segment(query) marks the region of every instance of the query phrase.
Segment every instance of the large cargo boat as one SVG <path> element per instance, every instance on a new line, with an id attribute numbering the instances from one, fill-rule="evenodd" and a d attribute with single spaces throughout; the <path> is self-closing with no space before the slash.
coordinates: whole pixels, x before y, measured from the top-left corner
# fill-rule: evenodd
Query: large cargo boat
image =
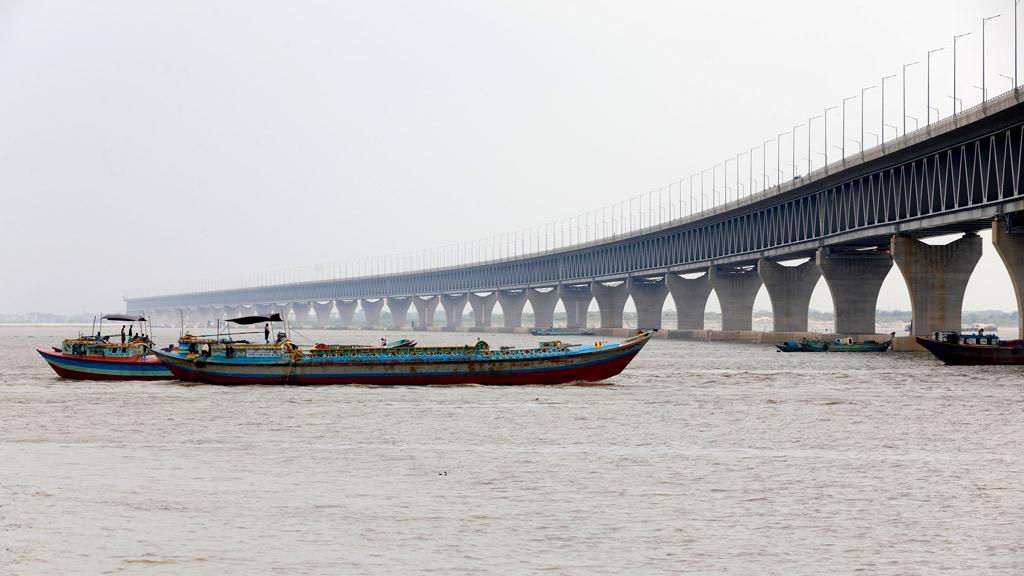
<path id="1" fill-rule="evenodd" d="M 916 337 L 917 342 L 943 362 L 950 365 L 1024 365 L 1024 340 L 1001 340 L 993 333 L 986 334 L 980 330 L 974 333 L 940 332 L 936 333 L 934 338 Z"/>
<path id="2" fill-rule="evenodd" d="M 152 341 L 143 331 L 146 321 L 145 317 L 121 315 L 107 315 L 100 318 L 100 330 L 94 335 L 80 335 L 76 338 L 63 340 L 61 348 L 55 347 L 50 351 L 40 349 L 36 350 L 59 376 L 67 379 L 90 380 L 173 380 L 173 375 L 152 352 Z M 102 321 L 125 322 L 132 326 L 127 335 L 123 326 L 120 335 L 102 335 Z M 138 332 L 133 331 L 137 325 Z"/>
<path id="3" fill-rule="evenodd" d="M 386 385 L 474 384 L 515 385 L 602 381 L 620 373 L 651 338 L 651 332 L 640 332 L 619 343 L 596 342 L 589 346 L 572 345 L 557 341 L 543 343 L 537 348 L 490 348 L 486 342 L 478 341 L 473 345 L 461 346 L 421 347 L 404 340 L 402 345 L 364 346 L 319 344 L 303 350 L 281 334 L 275 343 L 257 344 L 212 340 L 167 351 L 159 350 L 155 353 L 177 378 L 187 381 L 217 384 L 363 384 Z"/>

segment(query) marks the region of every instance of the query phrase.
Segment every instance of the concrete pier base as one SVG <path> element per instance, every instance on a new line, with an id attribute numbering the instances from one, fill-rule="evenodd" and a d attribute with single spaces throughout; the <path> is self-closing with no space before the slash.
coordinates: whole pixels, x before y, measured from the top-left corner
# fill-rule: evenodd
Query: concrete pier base
<path id="1" fill-rule="evenodd" d="M 916 336 L 927 336 L 941 330 L 960 330 L 963 297 L 971 275 L 982 254 L 982 240 L 976 233 L 967 233 L 961 238 L 946 245 L 935 246 L 926 244 L 911 237 L 899 234 L 892 237 L 892 257 L 903 276 L 910 293 L 912 309 L 912 334 Z"/>
<path id="2" fill-rule="evenodd" d="M 665 275 L 665 281 L 669 292 L 673 298 L 677 316 L 677 330 L 685 331 L 690 330 L 704 330 L 704 317 L 708 298 L 712 289 L 708 274 L 692 279 L 688 279 L 671 273 Z"/>
<path id="3" fill-rule="evenodd" d="M 594 282 L 591 286 L 592 293 L 598 305 L 600 314 L 600 329 L 614 329 L 623 327 L 623 312 L 626 300 L 630 296 L 626 282 L 616 285 L 610 285 Z"/>
<path id="4" fill-rule="evenodd" d="M 366 299 L 361 299 L 360 303 L 364 316 L 364 322 L 363 327 L 367 329 L 381 327 L 380 315 L 386 301 L 382 298 L 374 300 Z"/>
<path id="5" fill-rule="evenodd" d="M 295 302 L 291 304 L 292 313 L 296 316 L 294 321 L 295 325 L 301 327 L 310 325 L 309 319 L 309 315 L 312 306 L 311 302 Z"/>
<path id="6" fill-rule="evenodd" d="M 1022 224 L 1014 218 L 1007 217 L 992 222 L 992 242 L 1004 265 L 1010 277 L 1016 298 L 1019 319 L 1018 338 L 1024 338 L 1024 227 L 1017 229 L 1016 225 Z"/>
<path id="7" fill-rule="evenodd" d="M 318 328 L 322 328 L 328 325 L 331 313 L 334 307 L 334 301 L 321 302 L 313 301 L 312 306 L 315 314 L 315 318 L 314 326 Z"/>
<path id="8" fill-rule="evenodd" d="M 406 326 L 407 322 L 408 311 L 412 303 L 411 297 L 390 297 L 386 299 L 387 306 L 392 318 L 391 328 L 396 330 L 401 329 Z"/>
<path id="9" fill-rule="evenodd" d="M 892 258 L 888 253 L 873 251 L 856 251 L 840 252 L 821 247 L 816 253 L 816 263 L 830 290 L 835 314 L 835 334 L 847 334 L 874 333 L 875 326 L 877 302 L 880 289 L 892 266 Z"/>
<path id="10" fill-rule="evenodd" d="M 559 296 L 566 310 L 567 324 L 567 328 L 578 329 L 587 329 L 588 321 L 587 317 L 590 304 L 593 299 L 593 295 L 589 284 L 583 285 L 562 285 L 558 287 Z"/>
<path id="11" fill-rule="evenodd" d="M 710 282 L 716 293 L 722 310 L 722 331 L 752 331 L 752 309 L 756 295 L 760 288 L 762 281 L 755 267 L 750 269 L 719 266 L 713 266 L 709 272 Z"/>
<path id="12" fill-rule="evenodd" d="M 788 267 L 762 257 L 757 264 L 758 273 L 768 292 L 773 307 L 773 330 L 777 332 L 806 332 L 808 327 L 808 314 L 810 298 L 821 276 L 821 272 L 813 259 L 797 266 Z"/>
<path id="13" fill-rule="evenodd" d="M 502 309 L 503 319 L 503 326 L 507 329 L 516 329 L 522 327 L 522 316 L 524 307 L 528 297 L 527 290 L 500 290 L 498 293 L 498 301 Z"/>
<path id="14" fill-rule="evenodd" d="M 359 300 L 336 300 L 335 304 L 339 314 L 338 326 L 344 328 L 350 327 L 354 325 L 354 314 L 359 303 Z"/>
<path id="15" fill-rule="evenodd" d="M 534 316 L 534 327 L 539 328 L 546 328 L 553 327 L 554 313 L 559 297 L 557 287 L 543 292 L 538 289 L 531 288 L 527 292 Z"/>
<path id="16" fill-rule="evenodd" d="M 459 329 L 462 325 L 462 317 L 468 300 L 467 296 L 464 292 L 463 294 L 445 294 L 441 295 L 441 304 L 444 310 L 446 321 L 445 329 L 451 331 Z"/>
<path id="17" fill-rule="evenodd" d="M 415 296 L 411 299 L 417 312 L 418 321 L 416 327 L 421 330 L 428 330 L 434 326 L 434 320 L 437 306 L 440 302 L 440 297 L 435 295 L 428 298 Z"/>
<path id="18" fill-rule="evenodd" d="M 627 283 L 628 289 L 637 311 L 637 328 L 643 330 L 660 330 L 662 326 L 662 314 L 664 305 L 668 292 L 667 284 L 663 278 L 630 278 Z"/>
<path id="19" fill-rule="evenodd" d="M 474 323 L 474 328 L 489 328 L 492 324 L 492 317 L 493 309 L 498 300 L 498 292 L 492 292 L 484 295 L 469 293 L 467 297 L 473 313 Z"/>

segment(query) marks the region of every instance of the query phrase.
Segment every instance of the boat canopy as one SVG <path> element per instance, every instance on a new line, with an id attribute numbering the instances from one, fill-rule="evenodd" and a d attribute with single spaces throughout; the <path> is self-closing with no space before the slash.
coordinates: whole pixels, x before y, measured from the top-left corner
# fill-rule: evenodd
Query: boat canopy
<path id="1" fill-rule="evenodd" d="M 147 320 L 144 317 L 131 315 L 110 314 L 102 316 L 103 320 L 115 321 L 132 322 L 143 322 Z"/>
<path id="2" fill-rule="evenodd" d="M 248 325 L 269 322 L 283 322 L 283 321 L 279 313 L 275 313 L 268 316 L 248 316 L 225 320 L 229 322 L 242 325 Z"/>

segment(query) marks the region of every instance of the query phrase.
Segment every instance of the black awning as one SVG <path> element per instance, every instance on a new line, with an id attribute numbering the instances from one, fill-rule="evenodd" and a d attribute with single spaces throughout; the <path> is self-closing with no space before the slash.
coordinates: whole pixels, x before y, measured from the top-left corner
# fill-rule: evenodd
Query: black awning
<path id="1" fill-rule="evenodd" d="M 225 321 L 243 325 L 248 325 L 269 322 L 283 322 L 279 313 L 275 313 L 268 316 L 248 316 L 231 319 Z"/>
<path id="2" fill-rule="evenodd" d="M 102 316 L 102 320 L 116 321 L 131 322 L 142 322 L 147 320 L 144 317 L 140 316 L 112 314 Z"/>

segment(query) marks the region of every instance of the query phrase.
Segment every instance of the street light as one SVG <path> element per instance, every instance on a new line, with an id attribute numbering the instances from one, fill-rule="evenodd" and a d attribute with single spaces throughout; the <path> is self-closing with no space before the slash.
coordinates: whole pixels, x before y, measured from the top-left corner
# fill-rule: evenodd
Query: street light
<path id="1" fill-rule="evenodd" d="M 908 118 L 914 120 L 915 124 L 915 131 L 919 129 L 919 119 L 916 117 L 907 115 L 905 119 Z"/>
<path id="2" fill-rule="evenodd" d="M 856 96 L 843 98 L 842 105 L 843 116 L 842 129 L 842 160 L 845 161 L 846 156 L 845 151 L 845 147 L 846 139 L 845 135 L 846 119 L 846 102 L 856 98 Z"/>
<path id="3" fill-rule="evenodd" d="M 748 196 L 752 195 L 754 189 L 753 168 L 753 163 L 754 153 L 757 148 L 756 146 L 751 148 L 749 152 L 748 173 L 749 181 L 750 183 L 748 191 Z"/>
<path id="4" fill-rule="evenodd" d="M 894 74 L 895 75 L 883 76 L 881 79 L 880 85 L 881 89 L 881 123 L 882 125 L 881 130 L 882 138 L 881 142 L 884 142 L 885 114 L 885 80 L 894 78 L 898 75 Z"/>
<path id="5" fill-rule="evenodd" d="M 814 119 L 821 118 L 821 116 L 813 116 L 809 118 L 807 123 L 808 139 L 808 154 L 807 158 L 808 162 L 808 175 L 812 170 L 812 164 L 811 160 L 812 156 L 811 149 L 812 145 L 811 142 L 812 122 Z"/>
<path id="6" fill-rule="evenodd" d="M 837 107 L 826 107 L 824 111 L 823 118 L 824 129 L 823 130 L 824 134 L 823 138 L 824 144 L 824 164 L 826 168 L 828 164 L 828 157 L 827 152 L 828 148 L 827 127 L 827 115 L 829 111 L 837 109 Z"/>
<path id="7" fill-rule="evenodd" d="M 982 25 L 982 84 L 983 102 L 987 100 L 986 79 L 986 45 L 985 34 L 987 22 L 1001 16 L 1001 13 L 990 17 L 983 18 Z"/>
<path id="8" fill-rule="evenodd" d="M 861 131 L 861 154 L 863 155 L 864 148 L 863 144 L 864 140 L 864 133 L 865 129 L 864 120 L 864 96 L 867 91 L 875 88 L 878 86 L 874 85 L 869 87 L 861 89 L 860 101 L 861 105 L 861 119 L 860 123 Z"/>
<path id="9" fill-rule="evenodd" d="M 768 176 L 766 166 L 766 152 L 767 146 L 772 140 L 767 140 L 762 142 L 762 157 L 763 185 L 762 189 L 765 190 L 768 188 Z"/>
<path id="10" fill-rule="evenodd" d="M 792 153 L 791 157 L 792 163 L 792 178 L 796 179 L 797 175 L 796 174 L 796 132 L 797 128 L 805 126 L 804 124 L 794 125 L 792 132 Z"/>
<path id="11" fill-rule="evenodd" d="M 954 115 L 956 112 L 956 108 L 955 104 L 958 99 L 956 96 L 957 90 L 957 57 L 956 59 L 957 51 L 957 41 L 961 38 L 971 35 L 973 33 L 970 32 L 958 35 L 955 35 L 953 39 L 953 93 L 952 97 L 954 101 Z M 962 104 L 961 109 L 962 111 Z"/>
<path id="12" fill-rule="evenodd" d="M 776 185 L 781 186 L 783 178 L 782 179 L 783 174 L 781 168 L 781 137 L 787 133 L 777 133 L 777 139 L 776 143 L 777 147 L 777 163 L 776 168 L 778 181 Z"/>
<path id="13" fill-rule="evenodd" d="M 982 86 L 974 85 L 973 86 L 974 88 L 979 89 L 982 93 L 982 95 L 983 101 L 987 100 L 987 89 Z"/>
<path id="14" fill-rule="evenodd" d="M 911 66 L 915 65 L 919 63 L 919 60 L 911 63 L 903 65 L 902 74 L 903 100 L 903 134 L 906 135 L 906 117 L 907 119 L 906 110 L 906 70 Z"/>
<path id="15" fill-rule="evenodd" d="M 1014 67 L 1013 88 L 1015 91 L 1019 84 L 1018 81 L 1018 16 L 1018 5 L 1021 0 L 1015 0 L 1014 7 Z"/>
<path id="16" fill-rule="evenodd" d="M 927 76 L 926 74 L 927 82 L 927 97 L 926 102 L 928 110 L 928 119 L 927 124 L 930 125 L 930 120 L 931 116 L 930 112 L 931 108 L 930 101 L 930 63 L 931 55 L 938 52 L 943 50 L 945 48 L 940 46 L 940 48 L 928 51 L 927 54 Z"/>
<path id="17" fill-rule="evenodd" d="M 1010 81 L 1012 85 L 1012 86 L 1011 90 L 1016 88 L 1015 79 L 1009 75 L 1003 74 L 1000 73 L 999 75 L 1004 78 Z"/>

